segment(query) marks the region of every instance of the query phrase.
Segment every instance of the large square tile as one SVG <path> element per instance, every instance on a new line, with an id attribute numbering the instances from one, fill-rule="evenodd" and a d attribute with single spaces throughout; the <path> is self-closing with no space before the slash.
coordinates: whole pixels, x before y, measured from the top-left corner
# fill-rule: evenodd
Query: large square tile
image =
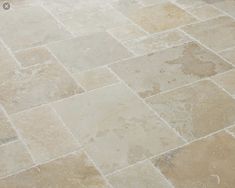
<path id="1" fill-rule="evenodd" d="M 143 98 L 156 94 L 160 92 L 184 85 L 203 78 L 211 76 L 224 71 L 229 70 L 231 66 L 218 57 L 202 47 L 194 43 L 187 43 L 187 44 L 151 54 L 133 59 L 117 63 L 111 66 L 112 70 L 116 72 L 123 80 Z"/>
<path id="2" fill-rule="evenodd" d="M 66 124 L 78 139 L 82 145 L 99 167 L 105 174 L 120 168 L 125 167 L 138 161 L 178 146 L 183 143 L 180 138 L 159 119 L 134 95 L 130 91 L 130 90 L 121 84 L 117 84 L 117 85 L 100 89 L 93 92 L 68 99 L 54 104 L 53 106 Z"/>
<path id="3" fill-rule="evenodd" d="M 226 93 L 217 87 L 216 85 L 209 81 L 201 81 L 201 82 L 163 94 L 157 95 L 150 98 L 147 101 L 162 117 L 186 139 L 190 141 L 191 140 L 202 137 L 231 125 L 235 123 L 235 100 L 230 96 Z"/>

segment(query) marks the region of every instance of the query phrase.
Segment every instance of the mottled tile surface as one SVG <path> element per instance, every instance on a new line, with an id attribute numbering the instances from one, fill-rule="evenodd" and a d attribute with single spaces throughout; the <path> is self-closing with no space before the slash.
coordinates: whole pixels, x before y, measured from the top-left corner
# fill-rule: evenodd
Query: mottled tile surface
<path id="1" fill-rule="evenodd" d="M 221 52 L 220 55 L 230 62 L 231 63 L 235 65 L 235 46 L 234 48 Z"/>
<path id="2" fill-rule="evenodd" d="M 207 3 L 203 0 L 171 0 L 176 3 L 181 7 L 183 8 L 196 7 L 203 5 L 204 5 Z"/>
<path id="3" fill-rule="evenodd" d="M 209 81 L 202 81 L 187 87 L 182 88 L 163 94 L 157 95 L 147 99 L 147 102 L 165 119 L 169 122 L 171 126 L 177 130 L 182 136 L 188 140 L 192 140 L 206 135 L 234 124 L 235 120 L 235 101 L 234 99 L 211 82 Z"/>
<path id="4" fill-rule="evenodd" d="M 235 1 L 233 0 L 220 0 L 212 1 L 213 0 L 209 1 L 216 7 L 224 11 L 230 15 L 234 17 L 235 17 Z"/>
<path id="5" fill-rule="evenodd" d="M 218 57 L 202 47 L 194 43 L 190 43 L 177 47 L 171 48 L 164 51 L 159 52 L 136 58 L 112 65 L 111 68 L 132 88 L 142 97 L 145 98 L 163 91 L 175 88 L 212 75 L 229 70 L 231 66 Z"/>
<path id="6" fill-rule="evenodd" d="M 162 172 L 173 184 L 175 188 L 197 188 L 201 187 L 212 188 L 232 188 L 235 183 L 234 175 L 235 175 L 234 168 L 235 170 L 235 139 L 230 135 L 223 132 L 218 134 L 214 135 L 202 140 L 195 142 L 180 149 L 173 151 L 153 160 L 155 166 L 159 167 Z"/>
<path id="7" fill-rule="evenodd" d="M 38 188 L 79 188 L 108 188 L 108 187 L 97 170 L 96 169 L 83 153 L 75 153 L 66 157 L 56 160 L 52 162 L 41 165 L 26 171 L 13 176 L 7 178 L 3 180 L 0 180 L 0 187 L 3 188 L 33 188 L 31 187 Z"/>
<path id="8" fill-rule="evenodd" d="M 55 104 L 53 105 L 64 121 L 79 140 L 80 142 L 103 172 L 107 173 L 134 163 L 138 161 L 175 147 L 183 143 L 172 130 L 171 130 L 163 123 L 135 96 L 124 86 L 119 84 L 114 86 L 101 89 L 94 92 L 75 97 Z"/>

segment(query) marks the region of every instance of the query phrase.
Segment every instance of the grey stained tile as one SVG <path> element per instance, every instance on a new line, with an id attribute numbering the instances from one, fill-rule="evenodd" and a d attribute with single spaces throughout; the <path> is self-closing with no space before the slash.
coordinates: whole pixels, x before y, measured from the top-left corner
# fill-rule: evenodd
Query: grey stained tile
<path id="1" fill-rule="evenodd" d="M 159 119 L 134 95 L 126 87 L 120 84 L 101 89 L 62 101 L 53 105 L 56 110 L 66 124 L 71 130 L 101 170 L 106 174 L 120 168 L 125 167 L 138 161 L 178 146 L 184 143 L 180 138 Z"/>

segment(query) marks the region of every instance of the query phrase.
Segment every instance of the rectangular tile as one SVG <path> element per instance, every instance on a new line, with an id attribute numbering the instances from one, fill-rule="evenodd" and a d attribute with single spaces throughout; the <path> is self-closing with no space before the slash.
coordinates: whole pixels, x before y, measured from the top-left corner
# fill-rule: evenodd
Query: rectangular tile
<path id="1" fill-rule="evenodd" d="M 143 98 L 151 96 L 160 92 L 184 85 L 200 79 L 214 75 L 225 71 L 231 69 L 231 65 L 228 64 L 217 56 L 213 54 L 209 51 L 195 43 L 187 43 L 187 44 L 151 54 L 118 63 L 111 66 L 112 70 L 116 72 L 125 82 Z"/>
<path id="2" fill-rule="evenodd" d="M 120 84 L 101 89 L 62 101 L 53 105 L 56 110 L 60 115 L 66 124 L 79 140 L 82 145 L 100 168 L 105 174 L 120 168 L 125 167 L 138 161 L 178 146 L 183 143 L 179 137 L 162 122 L 134 95 L 126 87 Z"/>
<path id="3" fill-rule="evenodd" d="M 230 96 L 226 93 L 217 87 L 216 85 L 209 81 L 202 81 L 195 84 L 182 88 L 163 94 L 157 95 L 147 99 L 147 102 L 174 128 L 186 139 L 190 141 L 194 139 L 202 137 L 231 125 L 235 123 L 235 100 Z"/>

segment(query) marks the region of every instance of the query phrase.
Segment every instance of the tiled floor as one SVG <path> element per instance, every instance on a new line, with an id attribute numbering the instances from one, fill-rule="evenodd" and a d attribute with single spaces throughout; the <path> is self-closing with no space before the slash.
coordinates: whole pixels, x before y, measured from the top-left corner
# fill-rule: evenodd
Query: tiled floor
<path id="1" fill-rule="evenodd" d="M 8 0 L 11 6 L 10 10 L 3 10 L 4 1 L 0 0 L 0 173 L 0 188 L 235 188 L 235 30 L 235 0 L 52 0 Z"/>

